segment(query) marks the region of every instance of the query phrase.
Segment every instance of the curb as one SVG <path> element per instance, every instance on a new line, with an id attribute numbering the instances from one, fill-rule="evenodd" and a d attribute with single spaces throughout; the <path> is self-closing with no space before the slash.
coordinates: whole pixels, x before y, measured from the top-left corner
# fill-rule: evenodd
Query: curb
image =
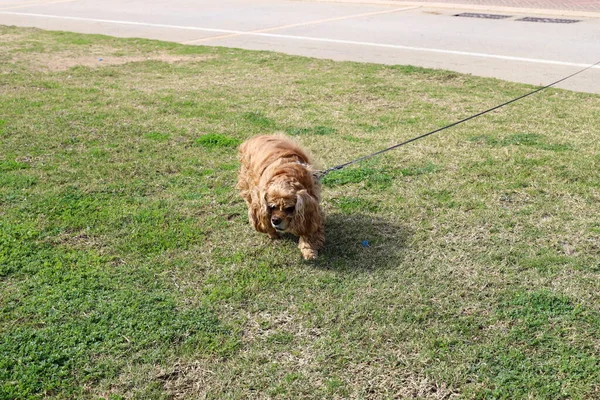
<path id="1" fill-rule="evenodd" d="M 530 8 L 508 7 L 503 6 L 450 3 L 445 3 L 393 0 L 299 0 L 299 1 L 320 3 L 339 3 L 362 4 L 384 5 L 403 6 L 411 6 L 432 9 L 449 9 L 460 10 L 483 11 L 489 11 L 518 14 L 529 14 L 555 16 L 594 18 L 600 19 L 600 12 L 573 10 L 546 9 Z"/>

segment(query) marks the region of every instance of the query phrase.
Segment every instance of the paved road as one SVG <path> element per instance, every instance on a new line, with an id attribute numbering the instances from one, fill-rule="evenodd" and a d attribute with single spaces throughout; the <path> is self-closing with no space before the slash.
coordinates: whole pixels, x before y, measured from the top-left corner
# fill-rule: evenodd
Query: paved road
<path id="1" fill-rule="evenodd" d="M 249 49 L 270 50 L 315 57 L 392 64 L 404 64 L 447 69 L 465 73 L 539 85 L 549 83 L 600 60 L 600 12 L 595 12 L 595 0 L 529 0 L 529 4 L 551 3 L 560 9 L 560 2 L 580 4 L 580 8 L 557 10 L 548 6 L 546 10 L 507 7 L 512 0 L 461 0 L 479 3 L 463 5 L 435 2 L 409 3 L 391 0 L 365 3 L 355 0 L 324 2 L 277 0 L 169 0 L 148 1 L 144 0 L 0 0 L 0 24 L 25 26 L 127 37 L 144 37 L 202 45 L 214 45 Z M 572 90 L 600 93 L 600 67 L 596 67 L 558 86 Z M 524 17 L 544 17 L 579 20 L 573 23 L 524 22 L 519 20 Z M 454 16 L 466 12 L 485 12 L 509 16 L 503 19 L 490 19 Z"/>

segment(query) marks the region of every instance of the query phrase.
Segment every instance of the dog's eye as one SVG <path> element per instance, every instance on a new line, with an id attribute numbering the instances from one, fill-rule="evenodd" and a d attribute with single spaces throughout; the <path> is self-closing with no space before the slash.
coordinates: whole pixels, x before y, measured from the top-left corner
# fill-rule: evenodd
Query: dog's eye
<path id="1" fill-rule="evenodd" d="M 276 206 L 272 205 L 268 205 L 268 210 L 271 211 L 275 210 Z"/>
<path id="2" fill-rule="evenodd" d="M 291 213 L 294 212 L 295 208 L 295 206 L 289 206 L 291 207 L 287 207 L 283 210 L 287 213 Z"/>

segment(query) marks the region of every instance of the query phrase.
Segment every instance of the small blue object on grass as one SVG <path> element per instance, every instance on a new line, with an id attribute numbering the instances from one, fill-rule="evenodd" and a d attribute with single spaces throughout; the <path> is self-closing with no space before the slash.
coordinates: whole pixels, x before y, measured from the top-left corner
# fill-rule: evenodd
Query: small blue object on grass
<path id="1" fill-rule="evenodd" d="M 103 58 L 99 58 L 98 61 L 103 61 Z"/>
<path id="2" fill-rule="evenodd" d="M 364 248 L 370 247 L 369 241 L 367 240 L 363 240 L 361 243 Z"/>

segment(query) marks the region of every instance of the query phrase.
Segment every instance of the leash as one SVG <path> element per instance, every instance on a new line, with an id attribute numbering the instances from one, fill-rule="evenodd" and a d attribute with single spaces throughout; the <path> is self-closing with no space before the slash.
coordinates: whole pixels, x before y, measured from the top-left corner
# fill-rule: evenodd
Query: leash
<path id="1" fill-rule="evenodd" d="M 555 85 L 573 77 L 599 65 L 600 65 L 600 61 L 595 63 L 572 74 L 547 85 L 536 89 L 530 92 L 483 111 L 445 126 L 415 137 L 403 142 L 347 162 L 321 171 L 315 171 L 314 176 L 319 180 L 331 172 L 339 170 L 348 166 L 384 153 L 421 139 L 447 129 L 463 123 L 505 106 L 537 93 L 547 89 Z"/>

